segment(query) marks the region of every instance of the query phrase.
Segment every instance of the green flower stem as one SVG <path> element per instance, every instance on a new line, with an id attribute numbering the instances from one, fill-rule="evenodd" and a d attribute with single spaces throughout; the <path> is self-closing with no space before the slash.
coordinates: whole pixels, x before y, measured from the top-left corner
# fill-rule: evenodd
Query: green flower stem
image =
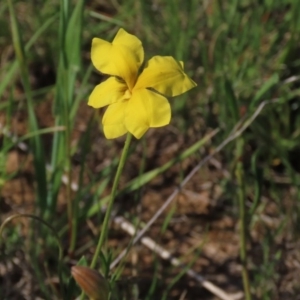
<path id="1" fill-rule="evenodd" d="M 90 265 L 91 268 L 95 268 L 99 255 L 107 237 L 108 229 L 109 222 L 113 205 L 117 191 L 118 184 L 125 164 L 132 136 L 129 132 L 127 135 L 123 150 L 121 156 L 116 173 L 114 180 L 110 198 L 103 223 L 100 235 L 96 249 L 92 261 Z M 82 292 L 80 298 L 80 300 L 84 300 L 84 292 Z"/>
<path id="2" fill-rule="evenodd" d="M 118 184 L 125 164 L 132 136 L 130 133 L 128 133 L 126 139 L 125 143 L 119 163 L 117 171 L 114 180 L 110 198 L 103 223 L 100 235 L 96 249 L 90 266 L 91 268 L 95 268 L 97 260 L 100 254 L 101 249 L 104 244 L 107 237 L 108 227 L 109 222 L 113 205 L 117 191 Z"/>
<path id="3" fill-rule="evenodd" d="M 236 177 L 238 185 L 238 195 L 239 209 L 240 231 L 240 256 L 242 267 L 242 276 L 245 296 L 245 300 L 251 300 L 250 284 L 247 266 L 247 252 L 246 248 L 247 242 L 247 218 L 245 202 L 246 199 L 245 194 L 245 186 L 244 175 L 243 164 L 241 160 L 241 155 L 242 157 L 244 142 L 242 138 L 237 141 L 237 149 L 236 147 L 237 154 Z"/>

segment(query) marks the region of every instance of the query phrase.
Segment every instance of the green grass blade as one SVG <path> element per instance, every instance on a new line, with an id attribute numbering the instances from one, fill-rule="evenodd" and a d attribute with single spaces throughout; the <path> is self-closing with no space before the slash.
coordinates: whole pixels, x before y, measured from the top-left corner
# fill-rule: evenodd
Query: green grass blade
<path id="1" fill-rule="evenodd" d="M 276 74 L 273 74 L 261 87 L 257 92 L 254 97 L 251 103 L 250 107 L 251 109 L 255 108 L 255 107 L 263 97 L 265 97 L 268 92 L 279 82 L 279 76 L 276 72 Z"/>
<path id="2" fill-rule="evenodd" d="M 58 193 L 61 186 L 61 178 L 64 171 L 70 169 L 69 163 L 71 154 L 70 143 L 70 134 L 73 124 L 71 117 L 74 118 L 76 114 L 76 109 L 72 107 L 74 102 L 75 80 L 80 68 L 81 56 L 81 36 L 82 30 L 83 8 L 84 0 L 78 1 L 71 15 L 70 14 L 70 6 L 68 1 L 61 1 L 60 22 L 59 32 L 60 48 L 60 60 L 57 72 L 57 76 L 55 98 L 53 109 L 55 117 L 55 126 L 66 126 L 66 133 L 58 132 L 54 135 L 51 156 L 52 183 L 49 192 L 47 200 L 48 204 L 54 210 L 56 203 Z M 78 105 L 78 99 L 76 103 Z"/>
<path id="3" fill-rule="evenodd" d="M 13 43 L 18 63 L 20 69 L 21 77 L 25 93 L 27 100 L 27 106 L 29 118 L 29 123 L 30 131 L 38 131 L 38 126 L 35 114 L 33 102 L 29 80 L 29 73 L 27 67 L 26 60 L 25 51 L 21 37 L 21 34 L 15 12 L 14 7 L 11 0 L 8 0 L 8 4 L 10 15 Z M 34 159 L 34 163 L 35 175 L 38 180 L 37 187 L 37 201 L 39 208 L 42 213 L 46 211 L 47 208 L 45 200 L 47 195 L 47 190 L 45 162 L 44 151 L 42 143 L 39 135 L 35 135 L 31 140 L 31 145 L 33 153 Z"/>
<path id="4" fill-rule="evenodd" d="M 51 17 L 43 23 L 43 24 L 32 36 L 25 46 L 25 54 L 28 53 L 28 52 L 37 40 L 53 23 L 57 18 L 59 14 L 55 14 L 55 15 Z M 10 84 L 18 69 L 18 61 L 16 60 L 11 64 L 10 68 L 6 71 L 5 75 L 1 81 L 0 84 L 0 95 L 2 95 L 7 86 Z"/>

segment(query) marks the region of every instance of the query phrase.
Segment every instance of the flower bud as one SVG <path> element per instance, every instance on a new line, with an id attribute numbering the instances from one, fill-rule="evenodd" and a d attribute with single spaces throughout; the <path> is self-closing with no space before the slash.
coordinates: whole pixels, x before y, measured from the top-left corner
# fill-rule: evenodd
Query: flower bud
<path id="1" fill-rule="evenodd" d="M 109 291 L 109 285 L 107 281 L 98 271 L 82 266 L 73 266 L 71 270 L 71 273 L 73 277 L 82 290 L 88 295 L 90 299 L 95 300 L 106 300 L 108 299 Z"/>

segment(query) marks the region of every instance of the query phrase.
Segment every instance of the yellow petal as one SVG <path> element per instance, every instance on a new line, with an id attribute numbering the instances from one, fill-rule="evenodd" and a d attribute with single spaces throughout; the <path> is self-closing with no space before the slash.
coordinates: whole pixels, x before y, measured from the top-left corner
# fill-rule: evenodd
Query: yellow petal
<path id="1" fill-rule="evenodd" d="M 127 130 L 124 123 L 124 116 L 126 107 L 128 103 L 128 101 L 123 101 L 121 102 L 117 102 L 108 106 L 108 107 L 104 114 L 102 122 L 103 124 L 103 128 L 105 136 L 107 139 L 111 139 L 119 137 L 127 133 Z"/>
<path id="2" fill-rule="evenodd" d="M 142 137 L 149 127 L 160 127 L 169 124 L 171 117 L 171 111 L 169 102 L 166 98 L 158 94 L 145 89 L 141 89 L 134 92 L 131 98 L 128 102 L 126 109 L 125 116 L 125 124 L 128 131 L 134 135 L 138 139 Z"/>
<path id="3" fill-rule="evenodd" d="M 156 90 L 160 93 L 169 97 L 173 97 L 181 94 L 187 91 L 196 86 L 196 83 L 185 74 L 183 68 L 183 62 L 178 62 L 172 57 L 168 56 L 164 57 L 160 56 L 154 56 L 148 63 L 142 73 L 139 77 L 134 89 L 135 90 L 143 88 L 152 88 Z"/>
<path id="4" fill-rule="evenodd" d="M 95 87 L 91 94 L 89 98 L 88 105 L 89 105 L 95 108 L 100 108 L 109 105 L 118 101 L 122 100 L 123 97 L 127 88 L 126 84 L 114 77 L 110 77 L 105 81 Z"/>
<path id="5" fill-rule="evenodd" d="M 124 29 L 120 29 L 117 34 L 112 43 L 106 41 L 95 37 L 92 41 L 91 59 L 95 67 L 102 73 L 111 75 L 118 76 L 124 79 L 130 89 L 134 86 L 139 68 L 143 62 L 144 57 L 144 53 L 141 41 L 133 35 L 127 33 Z"/>
<path id="6" fill-rule="evenodd" d="M 140 67 L 143 62 L 144 58 L 144 52 L 141 41 L 135 36 L 127 33 L 124 29 L 120 28 L 118 32 L 113 41 L 114 46 L 115 45 L 124 46 L 131 50 L 135 57 L 138 65 L 139 65 Z"/>

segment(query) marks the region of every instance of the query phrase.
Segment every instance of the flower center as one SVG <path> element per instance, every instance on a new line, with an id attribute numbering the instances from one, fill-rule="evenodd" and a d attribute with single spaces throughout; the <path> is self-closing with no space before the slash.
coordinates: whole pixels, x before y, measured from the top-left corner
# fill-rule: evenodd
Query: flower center
<path id="1" fill-rule="evenodd" d="M 132 94 L 129 89 L 127 89 L 124 94 L 123 99 L 124 100 L 129 100 L 131 98 Z"/>

